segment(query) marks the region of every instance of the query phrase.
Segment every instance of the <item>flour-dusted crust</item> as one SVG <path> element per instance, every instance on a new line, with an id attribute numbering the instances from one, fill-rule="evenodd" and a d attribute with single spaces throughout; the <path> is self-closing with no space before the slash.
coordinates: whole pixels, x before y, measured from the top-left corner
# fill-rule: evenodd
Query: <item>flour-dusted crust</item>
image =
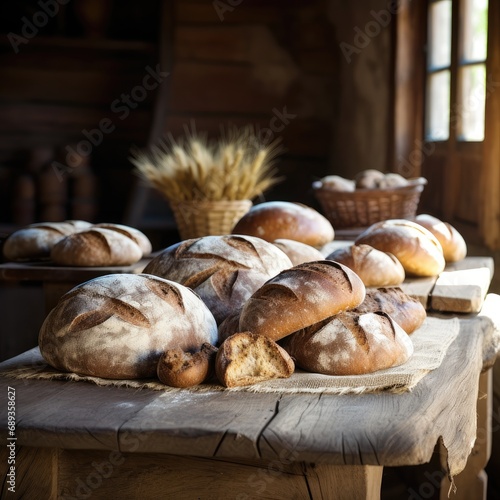
<path id="1" fill-rule="evenodd" d="M 109 223 L 100 223 L 93 226 L 95 228 L 102 228 L 111 230 L 116 231 L 123 235 L 128 237 L 138 244 L 142 251 L 144 255 L 149 255 L 152 250 L 152 246 L 151 242 L 147 236 L 142 232 L 132 227 L 126 225 Z"/>
<path id="2" fill-rule="evenodd" d="M 181 285 L 155 276 L 127 274 L 111 274 L 91 280 L 76 287 L 64 295 L 44 321 L 39 334 L 39 347 L 44 358 L 53 368 L 78 374 L 113 379 L 132 379 L 156 376 L 157 365 L 161 354 L 172 347 L 188 351 L 198 351 L 205 342 L 215 344 L 217 340 L 217 328 L 214 318 L 206 306 L 192 291 Z"/>
<path id="3" fill-rule="evenodd" d="M 392 253 L 402 264 L 407 274 L 419 276 L 436 276 L 444 270 L 445 262 L 441 245 L 434 235 L 422 226 L 414 222 L 403 219 L 392 219 L 373 224 L 355 239 L 355 244 L 366 244 L 382 251 Z"/>
<path id="4" fill-rule="evenodd" d="M 3 247 L 3 253 L 7 260 L 14 261 L 34 261 L 49 258 L 52 247 L 63 238 L 75 232 L 88 228 L 91 224 L 87 222 L 74 220 L 75 221 L 35 223 L 12 233 L 6 240 Z"/>
<path id="5" fill-rule="evenodd" d="M 422 325 L 427 316 L 426 310 L 419 300 L 409 296 L 400 287 L 381 287 L 367 289 L 366 295 L 364 301 L 357 307 L 353 310 L 360 314 L 379 311 L 387 313 L 396 323 L 400 325 L 407 334 L 411 334 Z"/>
<path id="6" fill-rule="evenodd" d="M 67 266 L 87 266 L 92 267 L 109 266 L 130 265 L 140 260 L 143 254 L 141 248 L 130 238 L 118 232 L 107 229 L 93 227 L 87 230 L 74 233 L 60 240 L 51 250 L 51 259 L 57 264 Z"/>
<path id="7" fill-rule="evenodd" d="M 384 313 L 372 313 L 360 314 L 351 311 L 340 314 L 293 334 L 283 340 L 281 344 L 294 360 L 297 366 L 308 371 L 329 375 L 358 375 L 370 373 L 405 363 L 413 353 L 413 345 L 411 339 L 397 323 Z"/>
<path id="8" fill-rule="evenodd" d="M 333 261 L 323 260 L 299 265 L 282 272 L 267 282 L 250 297 L 243 307 L 240 318 L 239 330 L 264 335 L 276 341 L 296 331 L 323 320 L 335 314 L 358 306 L 363 300 L 365 296 L 365 286 L 359 277 L 347 267 Z"/>
<path id="9" fill-rule="evenodd" d="M 303 204 L 280 201 L 271 201 L 255 205 L 238 221 L 233 230 L 232 234 L 244 234 L 258 237 L 270 242 L 279 239 L 286 239 L 295 240 L 319 248 L 334 239 L 334 230 L 331 224 L 324 216 L 314 209 Z"/>
<path id="10" fill-rule="evenodd" d="M 351 245 L 336 250 L 329 254 L 325 259 L 336 261 L 345 265 L 354 271 L 362 280 L 366 287 L 376 287 L 400 285 L 405 280 L 405 272 L 403 266 L 395 256 L 390 253 L 381 251 L 365 244 Z"/>
<path id="11" fill-rule="evenodd" d="M 248 332 L 240 332 L 226 339 L 217 352 L 215 364 L 215 370 L 217 377 L 221 384 L 227 387 L 233 387 L 250 385 L 272 379 L 290 377 L 295 368 L 294 362 L 285 350 L 274 341 L 266 337 Z"/>
<path id="12" fill-rule="evenodd" d="M 323 254 L 316 248 L 298 241 L 287 239 L 278 239 L 271 242 L 284 252 L 290 259 L 294 266 L 307 262 L 322 260 L 324 259 Z"/>
<path id="13" fill-rule="evenodd" d="M 230 313 L 241 308 L 244 302 L 265 282 L 283 270 L 292 267 L 291 261 L 282 251 L 272 244 L 256 237 L 237 235 L 224 235 L 220 236 L 210 236 L 187 240 L 170 246 L 150 261 L 143 272 L 175 281 L 193 289 L 207 305 L 214 315 L 218 323 L 222 322 Z"/>
<path id="14" fill-rule="evenodd" d="M 463 237 L 456 228 L 450 224 L 428 214 L 421 214 L 415 217 L 415 222 L 429 230 L 437 239 L 440 243 L 443 249 L 443 254 L 446 262 L 455 262 L 464 259 L 467 254 L 467 246 Z"/>

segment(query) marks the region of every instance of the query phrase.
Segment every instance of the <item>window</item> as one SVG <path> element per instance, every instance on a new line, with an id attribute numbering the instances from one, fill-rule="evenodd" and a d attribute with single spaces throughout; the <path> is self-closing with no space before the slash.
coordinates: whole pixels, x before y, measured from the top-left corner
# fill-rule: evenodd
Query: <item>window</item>
<path id="1" fill-rule="evenodd" d="M 436 0 L 429 3 L 427 22 L 426 103 L 425 112 L 425 136 L 427 141 L 447 141 L 453 133 L 453 140 L 468 142 L 484 140 L 484 127 L 486 92 L 487 21 L 488 17 L 488 0 Z"/>

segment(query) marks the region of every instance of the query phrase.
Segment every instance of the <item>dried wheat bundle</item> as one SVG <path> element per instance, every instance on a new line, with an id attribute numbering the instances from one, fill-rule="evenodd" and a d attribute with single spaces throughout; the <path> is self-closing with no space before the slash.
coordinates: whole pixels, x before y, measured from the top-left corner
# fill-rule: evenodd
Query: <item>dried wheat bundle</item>
<path id="1" fill-rule="evenodd" d="M 250 200 L 258 196 L 281 180 L 275 176 L 273 165 L 280 148 L 277 141 L 267 145 L 261 143 L 252 127 L 246 127 L 242 129 L 229 129 L 218 142 L 209 142 L 204 135 L 192 134 L 187 138 L 177 141 L 170 136 L 148 151 L 133 150 L 130 160 L 136 168 L 136 172 L 171 202 L 192 201 Z"/>

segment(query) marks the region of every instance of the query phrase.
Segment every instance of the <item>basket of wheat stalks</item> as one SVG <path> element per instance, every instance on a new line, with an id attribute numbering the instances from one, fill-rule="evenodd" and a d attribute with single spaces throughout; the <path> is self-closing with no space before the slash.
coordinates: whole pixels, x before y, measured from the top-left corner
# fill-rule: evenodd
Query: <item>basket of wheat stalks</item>
<path id="1" fill-rule="evenodd" d="M 238 130 L 233 130 L 224 137 L 216 141 L 209 142 L 205 136 L 194 135 L 175 141 L 171 135 L 146 151 L 134 150 L 130 159 L 136 168 L 136 172 L 150 185 L 161 193 L 167 200 L 173 213 L 181 239 L 183 240 L 210 235 L 230 234 L 237 221 L 251 209 L 253 200 L 280 180 L 275 176 L 276 170 L 272 167 L 280 146 L 276 143 L 265 145 L 260 142 L 251 127 Z"/>

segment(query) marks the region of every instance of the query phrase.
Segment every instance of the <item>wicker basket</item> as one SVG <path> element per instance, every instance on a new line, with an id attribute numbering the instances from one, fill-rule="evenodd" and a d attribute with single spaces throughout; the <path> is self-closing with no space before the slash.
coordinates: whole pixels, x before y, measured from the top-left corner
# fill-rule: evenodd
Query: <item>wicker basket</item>
<path id="1" fill-rule="evenodd" d="M 230 234 L 236 223 L 244 215 L 250 210 L 252 203 L 250 200 L 244 200 L 224 201 L 201 201 L 170 203 L 176 222 L 179 233 L 182 240 L 212 235 L 217 235 Z"/>
<path id="2" fill-rule="evenodd" d="M 325 215 L 335 228 L 343 228 L 366 227 L 383 220 L 399 218 L 410 218 L 416 215 L 421 193 L 428 182 L 425 178 L 410 179 L 408 186 L 386 189 L 359 189 L 353 192 L 334 191 L 325 187 L 313 187 L 315 196 L 320 204 Z"/>

